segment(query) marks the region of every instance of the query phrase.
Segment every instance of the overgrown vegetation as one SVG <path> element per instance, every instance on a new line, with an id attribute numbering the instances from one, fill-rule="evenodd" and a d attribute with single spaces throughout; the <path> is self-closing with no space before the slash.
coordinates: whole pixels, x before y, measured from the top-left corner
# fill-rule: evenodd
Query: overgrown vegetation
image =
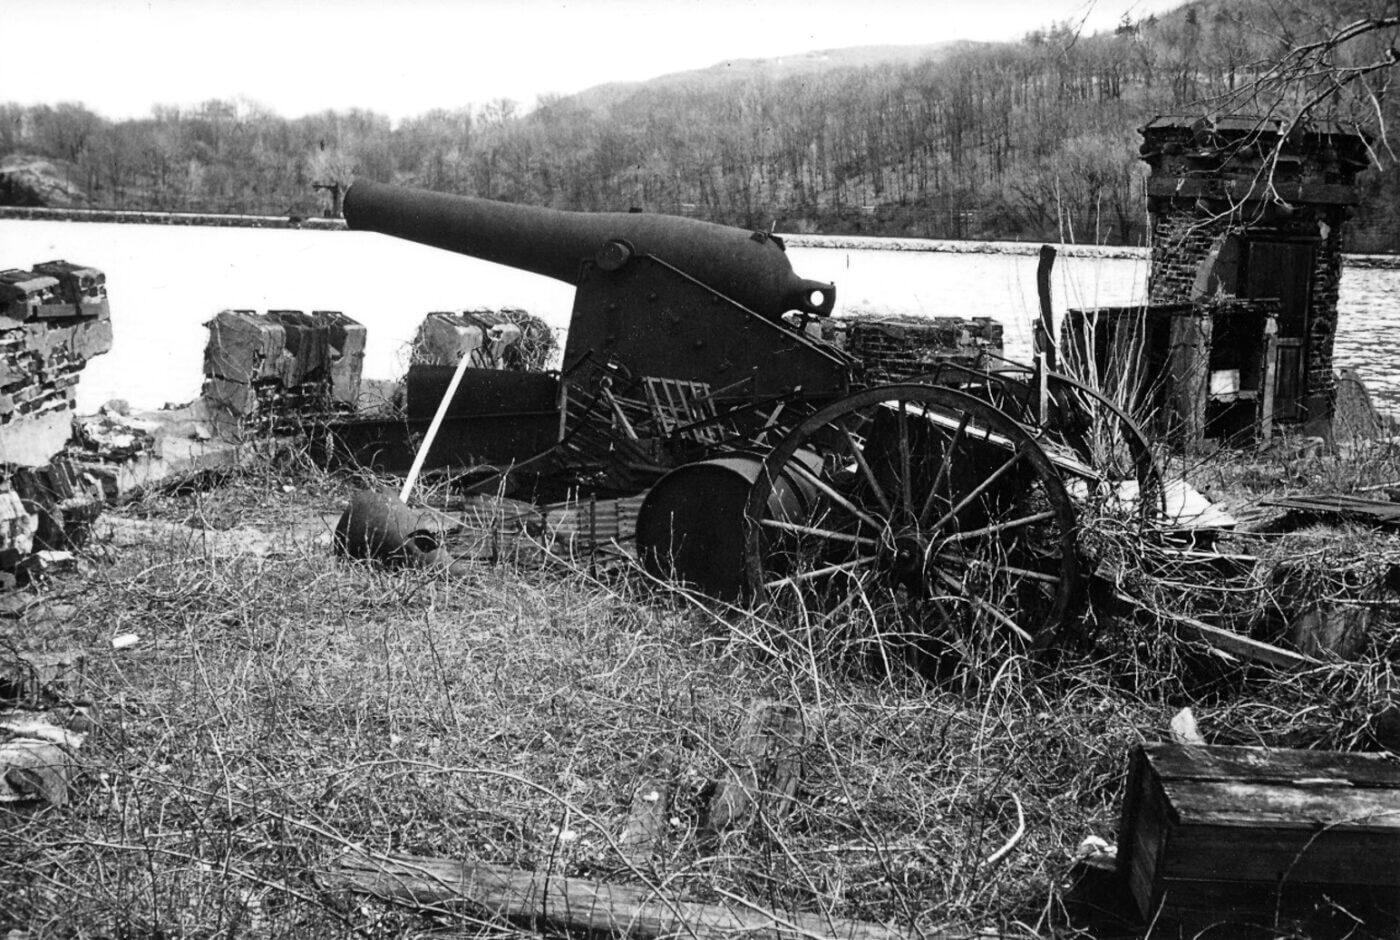
<path id="1" fill-rule="evenodd" d="M 1387 94 L 1396 20 L 1394 0 L 1197 0 L 1162 18 L 1126 16 L 1114 33 L 1083 36 L 1071 22 L 1034 31 L 1018 44 L 942 44 L 919 49 L 861 50 L 785 59 L 782 73 L 751 62 L 540 100 L 532 108 L 505 100 L 428 113 L 397 123 L 372 112 L 325 113 L 289 121 L 249 102 L 211 101 L 190 111 L 161 105 L 146 119 L 111 123 L 76 103 L 34 107 L 0 106 L 0 153 L 44 157 L 96 207 L 315 215 L 331 202 L 311 186 L 343 183 L 354 175 L 497 199 L 583 210 L 647 209 L 783 231 L 1141 244 L 1145 236 L 1138 128 L 1157 113 L 1270 113 L 1356 120 L 1379 136 L 1397 121 L 1395 96 Z M 1396 165 L 1378 141 L 1379 167 L 1365 177 L 1368 190 L 1350 232 L 1355 251 L 1400 249 Z M 1343 26 L 1371 17 L 1375 30 L 1346 32 Z"/>
<path id="2" fill-rule="evenodd" d="M 1167 572 L 1141 541 L 1101 528 L 1091 544 L 1104 582 L 1143 601 L 1125 612 L 1099 594 L 1087 643 L 1053 658 L 1006 657 L 953 690 L 899 668 L 880 673 L 837 652 L 820 621 L 807 632 L 726 612 L 649 585 L 628 566 L 564 567 L 537 552 L 517 552 L 454 577 L 336 562 L 326 547 L 328 527 L 357 483 L 281 463 L 155 495 L 113 511 L 86 552 L 83 576 L 59 577 L 23 597 L 17 620 L 0 620 L 9 648 L 89 650 L 87 679 L 72 697 L 92 703 L 97 718 L 68 807 L 0 807 L 0 928 L 41 936 L 404 936 L 447 930 L 494 937 L 530 929 L 482 922 L 471 911 L 424 914 L 324 890 L 317 877 L 350 849 L 462 858 L 653 886 L 665 896 L 748 902 L 889 923 L 914 931 L 995 931 L 1004 936 L 1070 936 L 1070 864 L 1086 836 L 1114 841 L 1127 751 L 1135 743 L 1165 738 L 1168 718 L 1189 704 L 1210 742 L 1376 750 L 1380 717 L 1395 704 L 1400 642 L 1389 572 L 1400 556 L 1394 536 L 1343 529 L 1235 541 L 1233 551 L 1275 552 L 1277 562 L 1237 588 L 1182 567 Z M 798 705 L 814 736 L 794 813 L 784 819 L 767 815 L 715 842 L 701 834 L 704 794 L 734 755 L 734 733 L 750 700 L 767 697 Z M 1172 616 L 1216 604 L 1225 590 L 1236 590 L 1237 626 L 1277 640 L 1277 616 L 1305 598 L 1367 603 L 1372 616 L 1358 652 L 1288 676 L 1227 659 L 1175 633 Z M 1345 477 L 1357 487 L 1400 480 L 1400 457 L 1386 444 L 1345 454 L 1273 455 L 1191 468 L 1206 486 L 1236 501 Z M 652 863 L 633 869 L 614 850 L 635 789 L 646 778 L 669 783 L 668 828 Z M 1360 593 L 1341 584 L 1350 560 L 1381 579 Z M 1271 576 L 1282 563 L 1307 583 L 1291 588 Z M 112 637 L 139 634 L 138 646 L 113 652 Z M 258 551 L 250 529 L 271 537 L 271 553 Z M 1019 804 L 1026 836 L 1014 840 Z"/>

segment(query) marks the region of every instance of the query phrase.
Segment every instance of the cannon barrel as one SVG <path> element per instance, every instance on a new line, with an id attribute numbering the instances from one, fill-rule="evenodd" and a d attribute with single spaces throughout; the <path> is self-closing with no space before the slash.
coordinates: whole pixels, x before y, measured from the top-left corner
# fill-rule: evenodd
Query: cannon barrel
<path id="1" fill-rule="evenodd" d="M 583 263 L 592 261 L 609 270 L 634 255 L 650 255 L 760 315 L 775 320 L 791 310 L 826 317 L 835 305 L 834 285 L 800 278 L 793 271 L 780 240 L 774 236 L 687 218 L 645 213 L 585 213 L 519 205 L 357 180 L 344 196 L 343 212 L 349 228 L 391 235 L 577 284 Z"/>

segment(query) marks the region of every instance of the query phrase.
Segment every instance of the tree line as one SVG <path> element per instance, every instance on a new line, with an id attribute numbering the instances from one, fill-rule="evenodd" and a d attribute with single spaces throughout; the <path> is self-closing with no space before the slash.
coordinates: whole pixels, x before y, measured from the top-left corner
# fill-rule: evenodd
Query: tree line
<path id="1" fill-rule="evenodd" d="M 345 182 L 354 175 L 489 198 L 580 210 L 644 209 L 780 231 L 1140 244 L 1145 240 L 1146 218 L 1137 128 L 1158 114 L 1307 107 L 1316 117 L 1357 118 L 1373 129 L 1395 124 L 1397 107 L 1384 70 L 1328 92 L 1270 80 L 1272 64 L 1356 18 L 1386 13 L 1396 0 L 1337 0 L 1293 4 L 1285 0 L 1199 0 L 1160 18 L 1124 19 L 1113 32 L 1084 37 L 1068 23 L 1033 32 L 1017 43 L 941 46 L 923 60 L 806 69 L 779 78 L 764 69 L 700 71 L 631 86 L 542 98 L 528 111 L 510 100 L 429 112 L 395 124 L 383 115 L 357 110 L 286 119 L 246 101 L 211 101 L 191 110 L 160 106 L 144 119 L 111 122 L 74 103 L 28 107 L 0 104 L 0 154 L 30 154 L 52 160 L 90 206 L 303 216 L 325 212 L 329 197 L 313 187 Z M 1352 228 L 1352 247 L 1361 250 L 1400 250 L 1400 180 L 1392 160 L 1383 160 L 1364 178 L 1368 196 Z M 1372 30 L 1329 49 L 1323 65 L 1340 75 L 1369 57 L 1393 55 L 1394 31 Z"/>

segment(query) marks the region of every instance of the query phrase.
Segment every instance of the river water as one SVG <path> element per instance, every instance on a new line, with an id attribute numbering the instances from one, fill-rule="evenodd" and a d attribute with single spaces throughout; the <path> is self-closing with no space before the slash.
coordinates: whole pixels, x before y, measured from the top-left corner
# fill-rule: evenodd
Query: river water
<path id="1" fill-rule="evenodd" d="M 199 394 L 206 322 L 222 309 L 338 310 L 367 326 L 366 378 L 391 379 L 403 375 L 406 348 L 423 316 L 431 311 L 512 306 L 526 309 L 560 330 L 567 326 L 574 289 L 562 282 L 372 233 L 52 221 L 0 220 L 0 268 L 22 268 L 59 258 L 96 267 L 106 272 L 115 331 L 113 351 L 90 362 L 78 387 L 79 411 L 86 413 L 117 397 L 140 409 L 188 401 Z M 1035 284 L 1037 257 L 1002 245 L 971 252 L 802 246 L 788 249 L 795 269 L 800 276 L 837 283 L 837 313 L 872 313 L 995 318 L 1004 324 L 1007 356 L 1024 358 L 1030 347 L 1030 323 L 1038 311 Z M 1386 410 L 1400 410 L 1400 363 L 1393 345 L 1400 322 L 1400 270 L 1347 267 L 1342 280 L 1336 365 L 1356 367 Z M 1056 262 L 1052 287 L 1057 315 L 1066 308 L 1135 303 L 1143 299 L 1148 268 L 1145 256 L 1129 258 L 1062 256 Z"/>

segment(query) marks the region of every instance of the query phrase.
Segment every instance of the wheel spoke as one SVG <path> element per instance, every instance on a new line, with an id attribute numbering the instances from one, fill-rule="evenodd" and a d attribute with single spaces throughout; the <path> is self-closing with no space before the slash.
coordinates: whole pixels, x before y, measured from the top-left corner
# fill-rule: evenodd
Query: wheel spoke
<path id="1" fill-rule="evenodd" d="M 882 532 L 885 526 L 813 473 L 799 461 L 794 461 L 789 464 L 790 471 L 801 476 L 835 503 L 877 532 Z"/>
<path id="2" fill-rule="evenodd" d="M 929 527 L 930 530 L 937 530 L 941 528 L 983 493 L 987 491 L 998 479 L 1023 459 L 1024 453 L 1018 449 L 1011 459 L 1004 463 L 988 476 L 938 520 Z"/>
<path id="3" fill-rule="evenodd" d="M 1062 582 L 1060 577 L 1029 569 L 1008 565 L 1002 565 L 979 559 L 968 559 L 963 556 L 940 553 L 934 557 L 942 562 L 962 565 L 967 568 L 993 568 L 997 571 L 1004 572 L 1024 578 L 1057 585 Z"/>
<path id="4" fill-rule="evenodd" d="M 792 584 L 841 572 L 853 571 L 872 564 L 876 561 L 875 556 L 863 556 L 852 560 L 783 577 L 763 584 L 764 589 L 770 589 L 787 584 Z"/>
<path id="5" fill-rule="evenodd" d="M 767 527 L 809 535 L 829 540 L 840 541 L 872 548 L 878 547 L 877 540 L 868 537 L 823 529 L 813 526 L 809 526 L 777 520 L 763 519 L 760 524 Z"/>
<path id="6" fill-rule="evenodd" d="M 953 460 L 953 456 L 961 442 L 972 416 L 970 412 L 965 413 L 956 430 L 945 448 L 943 459 L 932 483 L 918 517 L 918 525 L 925 526 L 932 510 L 939 486 L 947 480 Z M 951 503 L 951 495 L 948 501 Z"/>
<path id="7" fill-rule="evenodd" d="M 866 596 L 866 582 L 858 575 L 853 586 L 844 599 L 829 612 L 828 618 L 837 618 L 841 616 L 848 610 L 855 606 L 857 599 Z"/>
<path id="8" fill-rule="evenodd" d="M 987 614 L 1014 632 L 1024 641 L 1029 644 L 1033 642 L 1033 636 L 1011 618 L 993 605 L 979 598 L 971 596 L 963 592 L 964 586 L 954 578 L 942 571 L 936 571 L 937 576 L 952 588 L 960 594 L 961 599 Z"/>
<path id="9" fill-rule="evenodd" d="M 857 465 L 870 486 L 874 495 L 887 516 L 893 516 L 895 510 L 878 482 L 874 473 L 864 455 L 863 450 L 849 429 L 843 426 L 842 431 L 849 445 Z"/>
<path id="10" fill-rule="evenodd" d="M 946 542 L 961 541 L 987 535 L 1012 530 L 1055 518 L 1056 514 L 1052 509 L 1006 522 L 989 524 L 981 528 L 959 532 L 946 537 Z"/>
<path id="11" fill-rule="evenodd" d="M 898 439 L 900 463 L 902 509 L 908 519 L 915 520 L 913 505 L 911 459 L 908 423 L 907 402 L 901 399 L 898 404 Z"/>

